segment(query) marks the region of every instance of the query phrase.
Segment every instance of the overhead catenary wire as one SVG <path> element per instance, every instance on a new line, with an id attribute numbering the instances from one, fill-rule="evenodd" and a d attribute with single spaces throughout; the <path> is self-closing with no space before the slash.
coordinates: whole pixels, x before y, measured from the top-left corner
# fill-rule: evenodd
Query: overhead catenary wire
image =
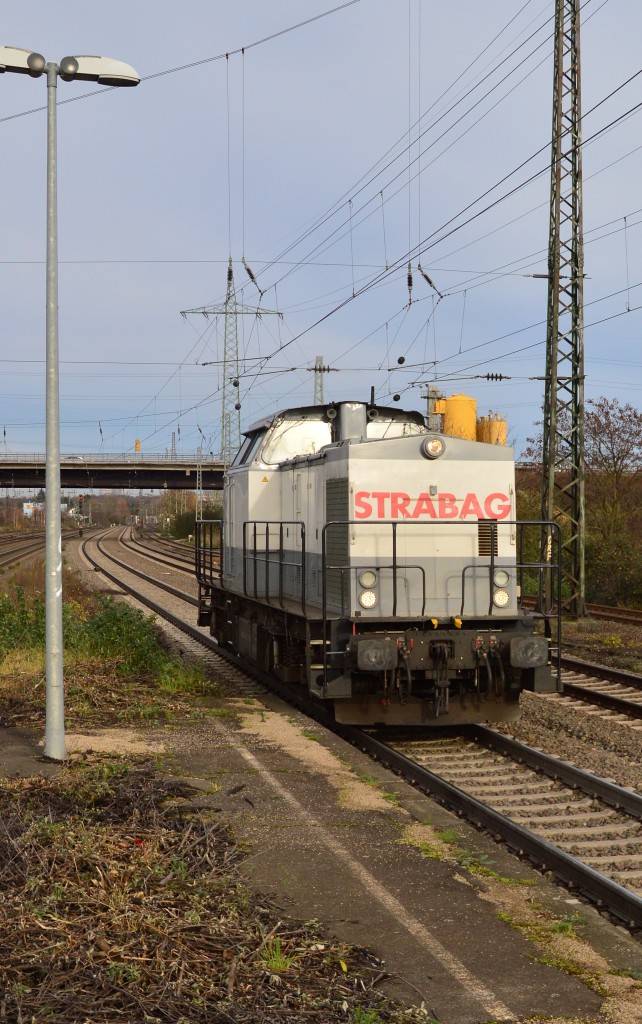
<path id="1" fill-rule="evenodd" d="M 372 165 L 371 169 L 364 174 L 354 186 L 335 201 L 324 214 L 320 215 L 304 233 L 296 240 L 292 243 L 275 258 L 274 262 L 280 262 L 284 256 L 288 254 L 295 245 L 299 244 L 315 230 L 332 217 L 345 202 L 351 194 L 353 198 L 375 181 L 378 176 L 390 166 L 405 152 L 406 137 L 405 134 L 388 149 L 376 164 Z M 437 105 L 460 80 L 488 48 L 503 32 L 508 26 L 505 27 L 481 52 L 455 80 L 442 93 L 434 102 L 426 113 L 434 109 Z M 424 134 L 437 124 L 461 102 L 492 74 L 492 69 L 481 81 L 469 89 L 463 96 L 459 98 L 455 104 L 422 132 Z M 403 146 L 404 147 L 396 157 L 374 174 L 377 167 L 398 147 Z M 515 53 L 532 38 L 544 27 L 548 24 L 552 22 L 552 16 L 549 16 L 544 23 L 521 44 L 512 52 Z M 522 11 L 528 5 L 528 1 L 523 6 Z M 375 175 L 367 181 L 368 175 Z M 602 6 L 608 0 L 603 0 Z M 589 4 L 593 0 L 586 0 Z M 552 33 L 548 38 L 552 38 Z M 506 58 L 499 66 L 505 62 Z M 511 19 L 510 25 L 514 19 Z"/>
<path id="2" fill-rule="evenodd" d="M 552 32 L 540 43 L 536 46 L 534 50 L 530 53 L 514 68 L 509 71 L 500 81 L 494 85 L 479 99 L 473 104 L 473 106 L 462 115 L 451 125 L 445 129 L 443 133 L 430 143 L 424 150 L 420 150 L 420 154 L 424 154 L 431 148 L 435 145 L 447 134 L 462 121 L 465 116 L 473 110 L 497 88 L 504 81 L 524 64 L 529 57 L 533 55 L 536 51 L 546 44 L 552 37 Z M 313 255 L 319 251 L 320 248 L 322 252 L 321 246 L 324 245 L 327 247 L 329 243 L 332 239 L 339 240 L 341 236 L 336 237 L 340 231 L 346 228 L 346 221 L 344 221 L 336 226 L 327 238 L 323 241 L 319 243 L 310 251 L 306 255 L 302 257 L 299 263 L 294 268 L 289 270 L 286 274 L 283 275 L 278 279 L 280 283 L 287 277 L 291 276 L 296 269 L 298 265 L 306 265 L 311 255 Z M 520 166 L 524 166 L 530 160 L 534 159 L 538 154 L 548 150 L 550 146 L 550 141 L 546 140 L 548 141 L 537 151 L 533 154 Z M 405 163 L 404 166 L 386 183 L 385 188 L 388 188 L 398 179 L 405 173 Z M 365 200 L 362 205 L 357 211 L 357 213 L 360 213 L 367 209 L 370 204 L 371 204 L 373 197 L 369 197 L 371 198 Z M 432 125 L 425 129 L 421 134 L 423 135 L 442 120 L 445 115 L 444 113 L 434 121 Z M 596 10 L 591 13 L 590 17 L 592 17 L 596 14 L 604 7 L 608 0 L 602 0 L 602 2 Z M 461 100 L 458 100 L 446 113 L 450 113 L 450 110 L 454 109 Z M 288 249 L 283 252 L 286 254 L 292 249 L 294 245 L 299 243 L 293 243 Z M 363 190 L 364 185 L 363 187 L 353 194 L 352 199 Z M 386 167 L 391 166 L 394 162 L 394 160 L 400 158 L 398 157 L 392 159 Z M 586 6 L 594 1 L 592 0 L 585 0 L 584 6 Z M 592 111 L 597 108 L 593 107 L 590 111 L 587 111 L 584 117 L 588 116 Z M 302 240 L 310 234 L 311 229 L 302 236 Z M 628 81 L 621 85 L 616 91 L 628 84 Z M 605 102 L 609 97 L 615 93 L 613 93 L 603 99 L 601 102 Z M 468 127 L 464 133 L 465 135 L 474 125 Z M 546 54 L 540 63 L 542 63 L 548 58 Z M 486 116 L 486 114 L 480 116 L 475 124 L 478 123 L 482 116 Z M 263 272 L 270 267 L 269 263 L 267 268 L 263 268 Z M 274 262 L 276 263 L 280 257 L 277 257 Z M 414 159 L 413 163 L 417 161 L 418 157 Z M 398 191 L 403 187 L 407 187 L 404 185 L 398 189 Z M 335 208 L 332 215 L 337 212 Z M 546 25 L 551 19 L 547 19 Z M 464 99 L 470 93 L 466 93 Z M 536 31 L 541 30 L 542 26 Z M 404 148 L 403 155 L 406 151 Z M 438 154 L 441 156 L 442 154 Z M 476 88 L 477 86 L 473 87 Z"/>

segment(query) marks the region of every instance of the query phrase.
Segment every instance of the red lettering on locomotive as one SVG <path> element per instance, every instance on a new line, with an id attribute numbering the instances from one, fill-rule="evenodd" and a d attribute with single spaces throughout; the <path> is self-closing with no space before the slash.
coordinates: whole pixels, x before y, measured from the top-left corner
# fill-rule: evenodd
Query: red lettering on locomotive
<path id="1" fill-rule="evenodd" d="M 396 519 L 403 518 L 418 519 L 423 517 L 433 519 L 447 520 L 452 519 L 506 519 L 511 513 L 511 503 L 509 497 L 501 492 L 494 492 L 482 499 L 472 492 L 467 493 L 464 498 L 457 498 L 454 494 L 446 492 L 440 493 L 436 496 L 436 504 L 424 491 L 415 499 L 405 492 L 374 492 L 361 491 L 354 493 L 355 508 L 354 515 L 356 519 L 384 518 Z"/>

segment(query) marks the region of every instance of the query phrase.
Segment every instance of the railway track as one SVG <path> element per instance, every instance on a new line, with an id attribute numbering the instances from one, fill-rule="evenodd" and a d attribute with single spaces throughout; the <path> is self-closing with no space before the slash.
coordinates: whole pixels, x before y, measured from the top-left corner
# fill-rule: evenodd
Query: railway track
<path id="1" fill-rule="evenodd" d="M 138 529 L 132 531 L 138 543 L 151 549 L 167 555 L 170 554 L 180 560 L 188 563 L 193 566 L 194 564 L 194 548 L 185 544 L 160 535 L 143 530 Z"/>
<path id="2" fill-rule="evenodd" d="M 39 552 L 45 552 L 45 537 L 44 532 L 39 532 L 36 536 L 22 537 L 15 535 L 0 541 L 0 568 L 5 568 L 23 559 Z M 63 541 L 77 537 L 77 530 L 63 532 L 62 537 Z"/>
<path id="3" fill-rule="evenodd" d="M 642 676 L 623 670 L 598 665 L 574 658 L 562 657 L 561 663 L 564 694 L 587 703 L 593 704 L 633 719 L 642 719 Z"/>
<path id="4" fill-rule="evenodd" d="M 135 538 L 132 529 L 129 541 L 121 536 L 120 543 L 142 557 L 155 561 L 168 567 L 187 574 L 194 579 L 194 561 L 193 554 L 189 557 L 182 557 L 171 551 L 164 552 L 160 549 L 144 543 L 140 538 Z"/>
<path id="5" fill-rule="evenodd" d="M 121 560 L 105 549 L 103 537 L 95 541 L 98 550 L 103 557 L 127 572 L 182 601 L 192 607 L 198 607 L 198 599 L 193 595 L 180 590 L 165 582 L 159 580 Z M 86 541 L 82 546 L 83 552 L 89 561 L 115 583 L 149 606 L 158 614 L 167 617 L 166 611 L 159 605 L 143 596 L 141 592 L 134 590 L 104 568 L 89 553 Z M 126 529 L 118 536 L 118 541 L 125 550 L 140 554 L 135 548 L 125 542 Z M 143 553 L 142 557 L 149 557 Z M 197 631 L 201 636 L 201 631 Z"/>
<path id="6" fill-rule="evenodd" d="M 597 604 L 588 604 L 587 611 L 590 616 L 597 619 L 604 619 L 627 624 L 642 625 L 642 610 L 638 609 L 620 608 Z"/>
<path id="7" fill-rule="evenodd" d="M 337 726 L 323 709 L 312 708 L 299 694 L 294 697 L 298 706 L 428 794 L 507 844 L 511 849 L 564 882 L 633 929 L 642 928 L 642 799 L 639 795 L 484 727 L 469 727 L 463 737 L 382 737 L 351 727 Z M 191 639 L 191 648 L 206 652 L 208 665 L 223 677 L 225 692 L 260 694 L 270 687 L 292 701 L 293 690 L 261 677 L 238 658 L 220 649 L 210 635 L 184 618 L 193 615 L 194 598 L 131 567 L 106 549 L 102 540 L 94 540 L 100 560 L 88 551 L 89 541 L 82 544 L 85 557 L 107 577 Z M 182 602 L 182 609 L 171 609 L 142 591 L 136 580 L 141 579 Z M 134 582 L 123 578 L 124 574 L 134 575 Z"/>
<path id="8" fill-rule="evenodd" d="M 592 618 L 617 622 L 624 624 L 642 625 L 642 610 L 622 607 L 617 607 L 592 603 L 586 605 L 586 612 L 588 616 Z M 536 604 L 535 598 L 524 596 L 521 603 L 527 608 L 534 608 Z"/>
<path id="9" fill-rule="evenodd" d="M 190 653 L 204 660 L 211 671 L 215 673 L 223 693 L 227 695 L 250 695 L 259 697 L 267 692 L 268 688 L 242 668 L 237 659 L 223 651 L 205 629 L 193 625 L 194 607 L 198 605 L 197 598 L 141 571 L 123 561 L 105 548 L 105 539 L 116 539 L 120 544 L 127 531 L 123 530 L 118 536 L 112 530 L 105 536 L 84 541 L 81 546 L 84 557 L 92 566 L 121 590 L 133 597 L 153 613 L 167 622 L 180 633 L 182 646 Z M 171 600 L 164 599 L 164 604 L 150 596 L 149 590 L 165 593 Z M 100 558 L 96 558 L 88 548 L 94 543 Z M 133 581 L 126 579 L 127 575 L 134 577 Z M 131 553 L 131 548 L 125 546 L 125 550 Z M 143 588 L 137 583 L 139 579 L 143 584 Z"/>

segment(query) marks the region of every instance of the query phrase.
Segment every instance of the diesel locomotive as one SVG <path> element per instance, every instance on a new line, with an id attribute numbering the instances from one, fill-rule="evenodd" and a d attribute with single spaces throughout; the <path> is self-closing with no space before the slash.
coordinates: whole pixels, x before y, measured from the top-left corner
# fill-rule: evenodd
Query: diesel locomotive
<path id="1" fill-rule="evenodd" d="M 197 522 L 196 569 L 199 586 L 199 625 L 207 625 L 218 642 L 283 680 L 306 688 L 313 697 L 332 706 L 338 722 L 368 725 L 454 725 L 515 717 L 522 689 L 549 692 L 559 689 L 559 670 L 552 664 L 559 627 L 551 598 L 559 582 L 557 527 L 553 524 L 519 523 L 516 518 L 515 471 L 512 450 L 502 445 L 467 439 L 429 429 L 422 414 L 356 400 L 283 410 L 251 426 L 224 482 L 223 520 Z M 522 606 L 526 590 L 536 598 L 535 609 Z"/>

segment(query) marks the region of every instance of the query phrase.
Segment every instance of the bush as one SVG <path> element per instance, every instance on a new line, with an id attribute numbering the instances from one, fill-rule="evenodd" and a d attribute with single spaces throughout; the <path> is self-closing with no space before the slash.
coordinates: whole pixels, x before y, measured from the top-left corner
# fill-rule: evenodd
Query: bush
<path id="1" fill-rule="evenodd" d="M 158 672 L 167 660 L 167 656 L 159 645 L 151 616 L 146 616 L 141 612 L 111 598 L 102 598 L 99 612 L 83 623 L 78 624 L 74 634 L 65 636 L 65 643 L 69 639 L 70 652 L 112 660 L 116 658 L 118 674 L 132 674 L 145 675 L 152 672 Z"/>
<path id="2" fill-rule="evenodd" d="M 88 616 L 76 601 L 63 603 L 63 630 L 65 650 L 72 655 L 103 659 L 117 662 L 116 670 L 121 674 L 145 675 L 160 672 L 170 659 L 159 645 L 152 617 L 110 598 L 100 598 L 97 613 Z M 18 648 L 24 651 L 44 649 L 46 643 L 45 604 L 42 595 L 27 599 L 22 589 L 18 588 L 13 594 L 0 595 L 0 659 Z"/>
<path id="3" fill-rule="evenodd" d="M 195 533 L 195 527 L 196 517 L 194 511 L 188 511 L 177 516 L 174 522 L 172 532 L 175 537 L 180 538 L 185 538 Z"/>

